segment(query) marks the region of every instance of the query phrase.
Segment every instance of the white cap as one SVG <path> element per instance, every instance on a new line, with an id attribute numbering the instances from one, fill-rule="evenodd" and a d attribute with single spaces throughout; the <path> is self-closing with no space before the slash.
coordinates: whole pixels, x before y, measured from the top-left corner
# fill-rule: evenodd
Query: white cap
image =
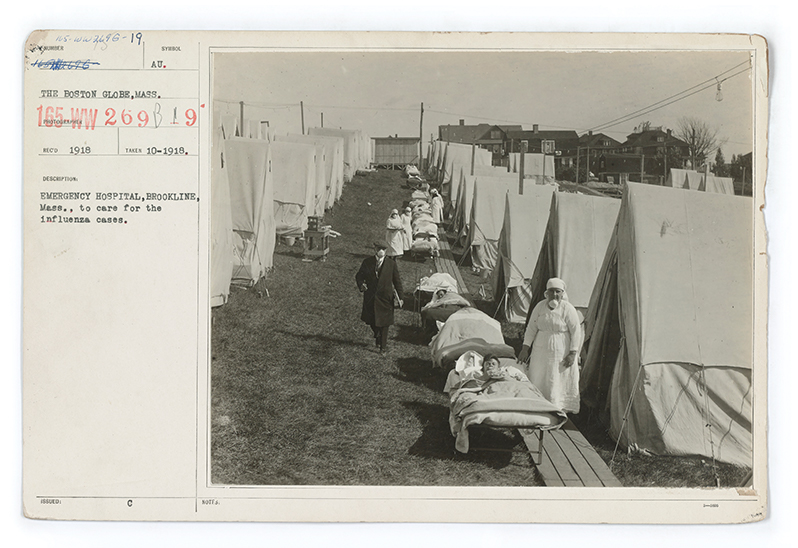
<path id="1" fill-rule="evenodd" d="M 560 290 L 565 291 L 565 282 L 558 278 L 552 278 L 547 281 L 546 289 L 550 289 L 555 288 Z"/>

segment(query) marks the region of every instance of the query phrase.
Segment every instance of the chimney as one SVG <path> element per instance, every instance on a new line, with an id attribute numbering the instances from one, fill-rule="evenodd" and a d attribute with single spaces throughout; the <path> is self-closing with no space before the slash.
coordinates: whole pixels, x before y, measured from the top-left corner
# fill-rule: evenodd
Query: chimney
<path id="1" fill-rule="evenodd" d="M 465 120 L 460 118 L 459 123 L 460 126 L 464 126 L 465 124 Z"/>
<path id="2" fill-rule="evenodd" d="M 667 136 L 670 138 L 672 135 L 672 131 L 673 130 L 669 129 L 667 131 Z"/>
<path id="3" fill-rule="evenodd" d="M 593 135 L 593 131 L 591 130 L 589 130 L 588 133 L 589 136 L 592 136 Z"/>
<path id="4" fill-rule="evenodd" d="M 537 124 L 533 124 L 533 133 L 538 133 L 539 131 L 539 125 Z"/>

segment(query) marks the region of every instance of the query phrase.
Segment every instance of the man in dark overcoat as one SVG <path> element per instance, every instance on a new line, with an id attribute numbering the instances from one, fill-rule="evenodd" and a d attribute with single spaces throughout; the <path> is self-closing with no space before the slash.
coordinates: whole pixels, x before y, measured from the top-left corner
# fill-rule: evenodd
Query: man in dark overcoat
<path id="1" fill-rule="evenodd" d="M 403 290 L 397 264 L 392 258 L 386 256 L 387 243 L 383 241 L 374 241 L 374 255 L 364 259 L 356 275 L 356 282 L 359 289 L 363 294 L 363 301 L 361 319 L 372 328 L 376 346 L 380 348 L 381 353 L 386 352 L 389 327 L 394 321 L 394 289 L 400 298 L 399 306 L 402 306 L 401 297 Z"/>

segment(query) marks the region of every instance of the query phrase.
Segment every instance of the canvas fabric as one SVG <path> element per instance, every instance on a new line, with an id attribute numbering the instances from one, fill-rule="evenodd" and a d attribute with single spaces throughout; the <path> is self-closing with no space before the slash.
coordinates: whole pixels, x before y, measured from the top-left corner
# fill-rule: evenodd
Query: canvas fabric
<path id="1" fill-rule="evenodd" d="M 555 182 L 555 173 L 554 156 L 537 153 L 524 153 L 524 177 L 534 179 L 537 184 L 547 184 Z M 520 153 L 510 153 L 509 156 L 511 168 L 514 173 L 520 172 Z"/>
<path id="2" fill-rule="evenodd" d="M 544 298 L 546 283 L 550 278 L 556 277 L 565 280 L 570 303 L 584 313 L 586 309 L 614 227 L 620 207 L 620 199 L 571 193 L 555 192 L 552 196 L 551 208 L 546 231 L 531 283 L 534 304 Z"/>
<path id="3" fill-rule="evenodd" d="M 498 267 L 494 270 L 493 285 L 495 300 L 504 299 L 503 309 L 506 320 L 515 323 L 524 323 L 530 307 L 532 296 L 529 281 L 533 275 L 546 230 L 554 187 L 547 185 L 534 185 L 524 190 L 524 195 L 507 195 L 502 229 L 498 243 Z"/>
<path id="4" fill-rule="evenodd" d="M 232 223 L 234 234 L 234 264 L 233 279 L 251 285 L 258 281 L 272 265 L 275 235 L 275 226 L 272 207 L 273 195 L 273 185 L 271 147 L 269 143 L 260 139 L 238 138 L 225 139 L 225 168 L 229 185 Z"/>
<path id="5" fill-rule="evenodd" d="M 581 385 L 583 400 L 605 413 L 612 436 L 658 454 L 700 455 L 740 465 L 751 466 L 751 434 L 752 302 L 752 245 L 751 201 L 747 198 L 702 192 L 681 192 L 668 188 L 629 183 L 625 191 L 617 226 L 608 248 L 586 322 L 588 345 Z"/>
<path id="6" fill-rule="evenodd" d="M 705 176 L 701 190 L 707 192 L 725 194 L 734 195 L 733 179 L 728 177 L 721 177 L 711 174 Z"/>
<path id="7" fill-rule="evenodd" d="M 233 266 L 233 231 L 229 184 L 227 178 L 227 173 L 223 166 L 222 159 L 224 155 L 222 151 L 223 133 L 220 125 L 214 133 L 214 143 L 211 168 L 211 230 L 210 247 L 211 261 L 210 284 L 210 303 L 212 307 L 218 306 L 226 303 L 228 299 Z"/>
<path id="8" fill-rule="evenodd" d="M 344 139 L 344 183 L 350 182 L 356 171 L 368 165 L 368 153 L 360 130 L 355 130 L 328 128 L 308 128 L 308 135 L 340 137 Z"/>
<path id="9" fill-rule="evenodd" d="M 307 215 L 313 215 L 315 208 L 316 170 L 315 153 L 315 146 L 308 144 L 294 143 L 277 141 L 271 144 L 273 167 L 275 214 L 277 226 L 277 233 L 283 235 L 300 235 L 307 227 Z"/>

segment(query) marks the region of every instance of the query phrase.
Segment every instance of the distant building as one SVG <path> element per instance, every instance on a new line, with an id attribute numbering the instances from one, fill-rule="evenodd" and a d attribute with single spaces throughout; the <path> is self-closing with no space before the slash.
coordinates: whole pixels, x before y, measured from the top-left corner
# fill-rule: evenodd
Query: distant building
<path id="1" fill-rule="evenodd" d="M 689 145 L 673 135 L 671 129 L 665 130 L 661 127 L 647 126 L 630 134 L 623 143 L 605 148 L 597 148 L 599 156 L 597 165 L 592 147 L 590 167 L 602 181 L 624 182 L 628 180 L 640 182 L 642 175 L 644 182 L 659 184 L 667 177 L 670 168 L 683 168 L 689 155 Z M 602 136 L 589 142 L 602 145 L 612 139 L 597 133 Z"/>
<path id="2" fill-rule="evenodd" d="M 621 145 L 619 141 L 602 133 L 594 133 L 591 131 L 580 136 L 577 141 L 578 151 L 575 147 L 562 157 L 562 166 L 576 166 L 578 163 L 584 166 L 588 155 L 590 156 L 589 165 L 590 172 L 596 173 L 598 168 L 597 163 L 600 156 L 610 153 L 614 153 Z M 577 156 L 579 160 L 577 163 Z"/>
<path id="3" fill-rule="evenodd" d="M 408 164 L 419 165 L 419 137 L 376 137 L 372 138 L 374 142 L 374 156 L 373 165 L 388 168 L 402 167 Z"/>
<path id="4" fill-rule="evenodd" d="M 507 152 L 521 152 L 521 142 L 526 140 L 528 144 L 526 152 L 539 153 L 544 152 L 544 147 L 547 147 L 546 153 L 561 157 L 569 154 L 571 150 L 575 151 L 579 138 L 577 133 L 572 130 L 540 130 L 538 125 L 534 124 L 532 130 L 521 130 L 511 131 L 507 133 L 507 139 L 505 145 Z"/>
<path id="5" fill-rule="evenodd" d="M 662 127 L 646 128 L 641 131 L 632 133 L 628 135 L 626 140 L 617 151 L 622 153 L 637 154 L 642 154 L 646 156 L 663 156 L 667 153 L 672 157 L 678 157 L 682 159 L 689 157 L 689 144 L 672 135 L 672 130 L 663 131 Z"/>
<path id="6" fill-rule="evenodd" d="M 439 125 L 439 140 L 449 142 L 468 144 L 473 144 L 492 151 L 495 163 L 506 155 L 507 151 L 502 148 L 509 132 L 522 130 L 522 125 L 494 125 L 483 123 L 476 125 L 466 125 L 465 120 L 461 119 L 459 125 Z"/>

